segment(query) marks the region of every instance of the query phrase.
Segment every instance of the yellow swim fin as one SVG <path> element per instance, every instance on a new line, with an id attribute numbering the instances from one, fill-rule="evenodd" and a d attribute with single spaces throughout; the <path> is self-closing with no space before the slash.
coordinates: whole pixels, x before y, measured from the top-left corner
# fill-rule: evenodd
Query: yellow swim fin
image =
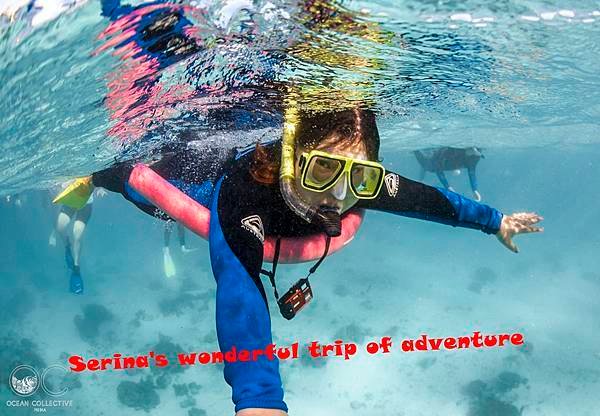
<path id="1" fill-rule="evenodd" d="M 93 191 L 94 187 L 91 180 L 91 176 L 78 178 L 62 192 L 58 196 L 54 198 L 53 203 L 58 203 L 78 210 L 84 207 L 86 204 Z"/>

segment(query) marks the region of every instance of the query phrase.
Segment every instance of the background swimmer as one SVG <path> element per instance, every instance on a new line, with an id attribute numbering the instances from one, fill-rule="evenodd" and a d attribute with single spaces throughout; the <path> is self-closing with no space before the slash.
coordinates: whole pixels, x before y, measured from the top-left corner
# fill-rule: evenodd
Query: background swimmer
<path id="1" fill-rule="evenodd" d="M 96 188 L 83 208 L 77 210 L 62 204 L 56 220 L 55 227 L 49 238 L 49 246 L 56 246 L 56 233 L 60 236 L 65 248 L 65 260 L 67 267 L 70 271 L 69 290 L 75 294 L 83 294 L 84 287 L 80 267 L 81 246 L 83 237 L 87 224 L 91 217 L 92 213 L 92 205 L 94 200 L 94 196 L 99 197 L 105 196 L 107 192 L 102 188 Z M 60 189 L 65 189 L 74 181 L 68 181 L 61 184 Z"/>
<path id="2" fill-rule="evenodd" d="M 185 233 L 185 228 L 180 223 L 173 221 L 166 221 L 164 228 L 163 264 L 164 273 L 167 278 L 170 278 L 176 275 L 176 267 L 171 256 L 170 248 L 169 247 L 171 234 L 174 227 L 177 228 L 179 247 L 182 253 L 189 253 L 194 251 L 197 249 L 191 249 L 186 246 Z"/>
<path id="3" fill-rule="evenodd" d="M 479 148 L 474 147 L 462 148 L 443 147 L 434 149 L 420 150 L 414 152 L 415 156 L 419 163 L 421 168 L 420 180 L 424 179 L 426 172 L 432 172 L 436 174 L 441 184 L 447 189 L 453 191 L 455 191 L 449 184 L 444 172 L 447 171 L 454 171 L 460 174 L 460 169 L 467 169 L 471 187 L 475 200 L 480 201 L 481 196 L 478 190 L 478 186 L 476 174 L 476 167 L 480 160 L 485 157 Z"/>

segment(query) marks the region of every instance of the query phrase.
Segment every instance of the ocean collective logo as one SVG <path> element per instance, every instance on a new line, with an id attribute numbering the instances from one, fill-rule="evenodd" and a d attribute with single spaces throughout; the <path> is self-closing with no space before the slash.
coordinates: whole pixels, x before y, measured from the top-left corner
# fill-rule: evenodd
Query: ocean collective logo
<path id="1" fill-rule="evenodd" d="M 20 365 L 12 371 L 9 378 L 10 386 L 14 393 L 22 397 L 28 397 L 35 393 L 39 387 L 39 380 L 40 378 L 38 372 L 33 367 L 26 365 Z"/>
<path id="2" fill-rule="evenodd" d="M 25 398 L 32 396 L 41 389 L 47 395 L 56 398 L 65 394 L 68 392 L 68 387 L 61 386 L 61 382 L 56 380 L 62 380 L 68 372 L 67 368 L 61 365 L 56 364 L 46 368 L 40 373 L 34 367 L 27 365 L 18 365 L 10 374 L 8 382 L 11 389 L 15 395 Z M 72 407 L 72 400 L 6 400 L 6 407 L 30 407 L 36 412 L 46 412 L 48 407 Z"/>

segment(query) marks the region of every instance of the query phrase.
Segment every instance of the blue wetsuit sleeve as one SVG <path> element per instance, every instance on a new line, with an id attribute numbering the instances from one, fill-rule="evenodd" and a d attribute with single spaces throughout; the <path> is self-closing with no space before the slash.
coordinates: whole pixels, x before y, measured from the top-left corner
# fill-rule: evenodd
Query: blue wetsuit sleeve
<path id="1" fill-rule="evenodd" d="M 470 167 L 468 168 L 468 172 L 471 188 L 473 192 L 474 192 L 478 190 L 478 185 L 477 180 L 475 167 Z"/>
<path id="2" fill-rule="evenodd" d="M 211 263 L 217 286 L 216 313 L 217 334 L 221 351 L 226 352 L 234 347 L 238 350 L 264 350 L 272 341 L 270 318 L 264 289 L 260 280 L 260 272 L 263 258 L 264 222 L 268 218 L 235 200 L 236 195 L 228 195 L 218 182 L 211 206 L 211 217 L 209 242 Z M 246 408 L 267 408 L 287 411 L 287 407 L 283 400 L 283 390 L 277 358 L 272 360 L 260 355 L 257 360 L 230 363 L 226 362 L 224 371 L 225 379 L 232 389 L 232 396 L 236 412 Z"/>
<path id="3" fill-rule="evenodd" d="M 503 215 L 500 211 L 462 196 L 456 193 L 440 188 L 432 187 L 403 177 L 392 172 L 387 172 L 384 180 L 384 184 L 379 195 L 374 200 L 362 200 L 356 205 L 360 208 L 379 210 L 404 216 L 422 219 L 455 226 L 477 229 L 489 234 L 498 233 Z"/>

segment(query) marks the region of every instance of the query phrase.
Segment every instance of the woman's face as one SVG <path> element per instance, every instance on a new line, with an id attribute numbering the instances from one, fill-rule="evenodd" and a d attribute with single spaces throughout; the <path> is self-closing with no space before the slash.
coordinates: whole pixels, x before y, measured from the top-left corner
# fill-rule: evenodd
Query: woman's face
<path id="1" fill-rule="evenodd" d="M 340 214 L 346 211 L 355 205 L 358 201 L 350 189 L 347 179 L 347 175 L 342 175 L 338 180 L 333 187 L 323 192 L 318 192 L 305 189 L 301 184 L 301 174 L 299 166 L 300 155 L 308 150 L 300 146 L 296 147 L 296 162 L 295 166 L 296 180 L 296 187 L 299 194 L 306 202 L 314 206 L 325 206 L 336 209 Z M 318 144 L 313 150 L 318 150 L 342 156 L 360 160 L 368 160 L 366 148 L 365 144 L 361 141 L 357 141 L 349 145 L 336 139 L 325 139 Z M 320 175 L 327 178 L 333 168 L 325 163 L 314 166 L 313 172 L 313 176 L 317 177 Z"/>

